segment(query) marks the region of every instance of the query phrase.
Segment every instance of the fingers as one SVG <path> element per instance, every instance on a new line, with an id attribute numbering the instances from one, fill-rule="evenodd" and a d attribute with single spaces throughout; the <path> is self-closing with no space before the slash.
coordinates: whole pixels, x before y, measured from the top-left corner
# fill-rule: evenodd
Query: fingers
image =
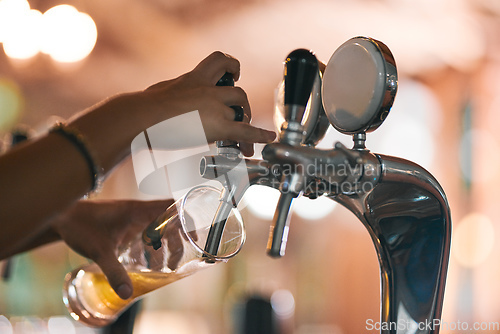
<path id="1" fill-rule="evenodd" d="M 243 155 L 247 157 L 250 157 L 254 155 L 254 147 L 253 143 L 241 142 L 239 144 L 240 150 Z"/>
<path id="2" fill-rule="evenodd" d="M 121 299 L 127 299 L 131 297 L 133 292 L 133 288 L 132 283 L 125 269 L 122 265 L 117 259 L 112 249 L 105 250 L 101 251 L 100 256 L 94 259 L 101 269 L 106 277 L 110 285 L 116 293 Z"/>
<path id="3" fill-rule="evenodd" d="M 177 269 L 179 263 L 184 253 L 183 243 L 181 237 L 182 233 L 181 228 L 180 221 L 177 217 L 176 220 L 167 223 L 165 234 L 168 240 L 167 247 L 169 252 L 169 256 L 167 261 L 167 265 L 169 269 L 173 270 Z"/>
<path id="4" fill-rule="evenodd" d="M 235 120 L 235 111 L 229 106 L 241 106 L 244 111 L 244 117 L 243 121 L 251 122 L 252 115 L 250 106 L 247 95 L 243 89 L 239 87 L 232 87 L 226 86 L 222 87 L 214 87 L 213 91 L 214 97 L 230 109 L 225 110 L 225 118 L 229 120 Z"/>
<path id="5" fill-rule="evenodd" d="M 275 132 L 256 127 L 246 123 L 234 122 L 229 122 L 225 127 L 225 132 L 218 135 L 231 140 L 238 141 L 241 152 L 244 156 L 251 157 L 254 153 L 254 143 L 269 143 L 275 140 L 276 136 Z"/>
<path id="6" fill-rule="evenodd" d="M 128 214 L 131 222 L 137 222 L 141 224 L 146 223 L 150 223 L 166 210 L 169 206 L 173 204 L 174 200 L 172 199 L 168 199 L 164 200 L 140 201 L 127 201 Z"/>
<path id="7" fill-rule="evenodd" d="M 231 106 L 235 105 L 242 106 L 244 114 L 242 123 L 235 122 L 236 112 L 231 108 L 225 108 L 224 112 L 226 120 L 234 122 L 227 124 L 228 133 L 224 139 L 232 139 L 240 142 L 239 144 L 242 154 L 248 157 L 254 155 L 254 148 L 253 143 L 266 143 L 271 142 L 276 138 L 276 134 L 274 132 L 254 127 L 249 124 L 252 117 L 251 111 L 247 96 L 243 89 L 239 87 L 225 87 L 225 90 L 219 89 L 219 92 L 223 93 L 224 104 Z M 240 124 L 244 123 L 243 127 L 236 124 Z"/>
<path id="8" fill-rule="evenodd" d="M 240 64 L 238 60 L 231 56 L 218 51 L 213 53 L 207 57 L 198 64 L 193 71 L 199 76 L 199 78 L 205 81 L 211 85 L 215 85 L 220 78 L 227 72 L 232 73 L 235 81 L 239 80 L 240 72 Z"/>
<path id="9" fill-rule="evenodd" d="M 189 242 L 188 236 L 194 241 L 198 241 L 198 236 L 196 231 L 196 227 L 195 223 L 193 219 L 190 215 L 186 213 L 184 217 L 185 217 L 185 226 L 187 234 L 187 235 L 181 233 L 184 239 L 185 240 Z M 179 220 L 179 224 L 181 224 L 180 218 Z"/>
<path id="10" fill-rule="evenodd" d="M 267 143 L 273 141 L 276 136 L 273 132 L 253 127 L 248 124 L 252 118 L 252 114 L 248 98 L 244 90 L 239 87 L 225 86 L 214 86 L 226 72 L 232 73 L 236 81 L 240 75 L 240 64 L 238 60 L 221 52 L 214 52 L 203 60 L 190 72 L 170 82 L 163 83 L 166 90 L 172 87 L 180 91 L 176 94 L 164 94 L 168 98 L 175 97 L 189 102 L 185 110 L 199 110 L 208 143 L 218 140 L 235 140 L 241 143 L 240 147 L 243 154 L 247 156 L 253 155 L 253 143 Z M 242 122 L 235 122 L 235 112 L 230 106 L 242 106 L 244 113 Z M 175 105 L 169 101 L 166 105 L 170 107 Z M 184 102 L 178 104 L 184 108 Z"/>
<path id="11" fill-rule="evenodd" d="M 275 132 L 256 127 L 246 123 L 232 122 L 230 126 L 226 127 L 226 135 L 228 139 L 235 140 L 240 142 L 253 143 L 267 143 L 271 142 L 277 137 Z"/>
<path id="12" fill-rule="evenodd" d="M 159 82 L 148 87 L 146 90 L 160 90 L 168 88 L 177 80 L 181 79 L 184 83 L 188 83 L 188 85 L 195 85 L 199 84 L 207 86 L 214 86 L 223 75 L 227 72 L 231 73 L 236 82 L 240 76 L 240 64 L 238 60 L 227 54 L 218 51 L 211 54 L 203 60 L 191 71 L 181 76 L 176 79 Z"/>
<path id="13" fill-rule="evenodd" d="M 225 116 L 221 117 L 214 117 L 214 115 L 210 113 L 203 115 L 200 114 L 206 137 L 208 142 L 213 142 L 219 140 L 233 140 L 239 142 L 241 151 L 246 156 L 253 156 L 253 143 L 268 143 L 274 141 L 276 135 L 273 131 L 269 131 L 261 128 L 256 127 L 244 122 L 237 122 L 233 121 L 234 111 L 228 107 L 224 109 Z"/>

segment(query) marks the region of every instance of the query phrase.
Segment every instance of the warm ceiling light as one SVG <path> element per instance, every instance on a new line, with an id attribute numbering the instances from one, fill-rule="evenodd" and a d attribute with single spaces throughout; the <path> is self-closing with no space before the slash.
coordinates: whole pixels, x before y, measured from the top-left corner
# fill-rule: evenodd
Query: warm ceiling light
<path id="1" fill-rule="evenodd" d="M 485 215 L 478 213 L 471 213 L 462 219 L 462 221 L 455 228 L 452 244 L 452 251 L 456 259 L 462 266 L 471 268 L 482 264 L 491 253 L 494 247 L 495 241 L 495 230 L 492 221 Z"/>
<path id="2" fill-rule="evenodd" d="M 42 13 L 37 10 L 28 10 L 23 15 L 19 15 L 15 22 L 11 23 L 10 31 L 4 42 L 4 51 L 9 58 L 22 59 L 27 59 L 37 54 L 40 50 L 40 42 L 39 29 L 42 17 Z"/>
<path id="3" fill-rule="evenodd" d="M 256 216 L 262 219 L 269 220 L 273 218 L 278 202 L 280 193 L 279 190 L 265 186 L 259 185 L 254 185 L 249 188 L 245 193 L 242 204 L 239 207 L 240 210 L 247 206 L 251 213 Z"/>
<path id="4" fill-rule="evenodd" d="M 306 197 L 300 197 L 295 200 L 293 204 L 293 212 L 298 215 L 302 218 L 310 221 L 319 220 L 326 217 L 331 214 L 337 205 L 338 203 L 324 196 L 321 196 L 313 200 Z"/>
<path id="5" fill-rule="evenodd" d="M 61 5 L 53 7 L 43 14 L 36 10 L 30 10 L 30 4 L 25 0 L 0 0 L 0 41 L 7 56 L 18 59 L 26 59 L 34 56 L 40 51 L 48 54 L 55 60 L 61 62 L 74 62 L 84 59 L 93 49 L 97 39 L 97 28 L 92 18 L 87 14 L 80 12 L 71 5 Z"/>
<path id="6" fill-rule="evenodd" d="M 0 0 L 0 43 L 5 42 L 13 30 L 13 27 L 15 27 L 24 14 L 30 10 L 30 4 L 25 0 Z"/>
<path id="7" fill-rule="evenodd" d="M 43 16 L 43 37 L 42 52 L 49 54 L 54 60 L 62 62 L 75 62 L 81 60 L 90 54 L 94 47 L 97 39 L 97 29 L 95 24 L 91 17 L 84 13 L 80 12 L 72 6 L 68 5 L 58 5 L 45 12 Z"/>

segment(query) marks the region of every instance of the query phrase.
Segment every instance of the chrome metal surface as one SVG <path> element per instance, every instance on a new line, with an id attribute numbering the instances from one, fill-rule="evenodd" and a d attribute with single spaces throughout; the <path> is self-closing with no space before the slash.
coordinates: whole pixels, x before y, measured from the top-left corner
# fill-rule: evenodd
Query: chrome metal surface
<path id="1" fill-rule="evenodd" d="M 436 180 L 425 170 L 412 162 L 397 158 L 379 155 L 383 174 L 380 181 L 371 191 L 360 195 L 332 194 L 329 197 L 351 210 L 366 227 L 376 248 L 380 265 L 381 281 L 381 322 L 388 329 L 380 332 L 386 334 L 405 333 L 438 334 L 441 316 L 450 248 L 451 232 L 451 219 L 449 207 L 444 192 Z M 397 330 L 397 323 L 402 330 Z"/>
<path id="2" fill-rule="evenodd" d="M 320 70 L 317 75 L 310 98 L 308 102 L 307 111 L 302 122 L 304 127 L 305 135 L 302 144 L 309 146 L 315 146 L 323 139 L 330 124 L 323 107 L 321 94 L 322 80 L 322 76 L 321 67 L 324 70 L 325 65 L 319 62 Z"/>
<path id="3" fill-rule="evenodd" d="M 379 127 L 388 115 L 397 91 L 397 71 L 394 58 L 388 47 L 381 42 L 371 38 L 363 37 L 356 37 L 347 41 L 336 50 L 326 66 L 323 78 L 323 105 L 331 124 L 339 131 L 345 134 L 352 134 L 372 131 Z"/>
<path id="4" fill-rule="evenodd" d="M 315 80 L 312 91 L 305 109 L 301 124 L 302 128 L 301 129 L 304 134 L 301 138 L 304 145 L 313 146 L 317 145 L 324 137 L 330 125 L 330 123 L 323 107 L 321 94 L 322 82 L 322 74 L 326 66 L 326 65 L 319 61 L 319 70 Z M 281 81 L 277 88 L 277 94 L 275 104 L 275 109 L 274 122 L 277 130 L 281 135 L 285 126 L 287 126 L 285 117 L 284 94 L 284 81 Z"/>
<path id="5" fill-rule="evenodd" d="M 298 119 L 291 121 L 285 117 L 297 113 L 286 112 L 279 141 L 266 145 L 262 152 L 263 161 L 224 155 L 203 158 L 201 165 L 201 174 L 207 179 L 219 179 L 226 189 L 224 202 L 236 205 L 248 187 L 254 184 L 262 184 L 281 190 L 281 195 L 270 231 L 268 255 L 279 258 L 285 254 L 289 228 L 289 212 L 294 198 L 301 194 L 312 199 L 325 195 L 352 211 L 368 230 L 377 251 L 380 266 L 381 284 L 381 334 L 438 334 L 442 309 L 445 283 L 450 249 L 451 229 L 450 211 L 443 189 L 430 173 L 414 163 L 399 158 L 373 154 L 365 146 L 366 132 L 376 129 L 386 117 L 394 99 L 397 88 L 397 75 L 394 60 L 387 47 L 378 41 L 359 37 L 349 41 L 356 44 L 361 40 L 375 48 L 383 60 L 385 75 L 382 100 L 377 103 L 377 108 L 368 110 L 368 122 L 360 123 L 354 128 L 343 128 L 336 124 L 331 124 L 340 131 L 353 134 L 354 144 L 352 150 L 337 142 L 331 150 L 321 150 L 314 147 L 326 129 L 319 130 L 317 135 L 298 131 L 303 128 Z M 323 113 L 306 113 L 306 129 L 312 124 L 320 124 Z M 237 176 L 221 178 L 230 173 Z M 325 110 L 331 120 L 331 110 Z M 323 94 L 332 92 L 323 90 Z"/>
<path id="6" fill-rule="evenodd" d="M 215 156 L 207 156 L 202 158 L 200 162 L 200 175 L 205 178 L 211 180 L 217 180 L 223 185 L 223 190 L 221 194 L 220 203 L 210 229 L 204 249 L 209 254 L 217 254 L 226 219 L 233 208 L 237 206 L 249 186 L 257 184 L 278 188 L 280 184 L 280 178 L 275 176 L 274 171 L 266 162 L 260 160 L 244 159 L 239 155 L 235 155 L 234 152 L 226 153 L 222 153 L 219 149 L 219 154 Z"/>
<path id="7" fill-rule="evenodd" d="M 292 201 L 296 196 L 291 193 L 282 193 L 280 197 L 277 205 L 277 209 L 273 218 L 274 223 L 271 227 L 270 234 L 267 247 L 268 255 L 272 257 L 281 257 L 285 255 L 285 251 L 288 238 L 289 222 L 290 218 L 289 211 L 291 207 Z"/>
<path id="8" fill-rule="evenodd" d="M 280 144 L 269 144 L 262 152 L 264 158 L 272 163 L 280 163 L 280 159 L 274 160 L 268 160 L 267 157 L 279 156 L 279 152 L 285 151 L 289 148 L 301 147 L 301 144 L 307 139 L 305 129 L 309 128 L 309 124 L 315 124 L 319 119 L 318 99 L 321 95 L 315 94 L 314 89 L 320 90 L 318 86 L 321 82 L 319 61 L 311 51 L 304 49 L 296 49 L 288 55 L 285 62 L 284 79 L 284 114 L 285 122 L 281 128 L 279 138 Z M 293 200 L 302 192 L 306 179 L 300 168 L 296 171 L 282 175 L 279 189 L 281 194 L 271 228 L 267 249 L 269 255 L 275 257 L 283 256 L 285 252 L 289 225 L 289 218 L 288 214 Z M 309 103 L 309 109 L 308 117 L 304 117 Z M 281 144 L 286 148 L 275 147 Z M 299 163 L 294 166 L 301 166 Z"/>

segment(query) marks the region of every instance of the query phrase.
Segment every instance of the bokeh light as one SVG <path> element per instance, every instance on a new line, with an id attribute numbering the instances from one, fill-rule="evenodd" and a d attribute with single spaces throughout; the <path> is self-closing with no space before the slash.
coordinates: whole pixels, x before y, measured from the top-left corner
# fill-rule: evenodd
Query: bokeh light
<path id="1" fill-rule="evenodd" d="M 456 227 L 453 235 L 452 252 L 455 258 L 462 266 L 471 268 L 479 265 L 484 262 L 491 252 L 494 246 L 495 238 L 494 228 L 490 219 L 485 215 L 478 213 L 471 213 L 462 219 Z"/>
<path id="2" fill-rule="evenodd" d="M 49 334 L 75 334 L 76 330 L 74 325 L 72 321 L 66 317 L 60 316 L 56 317 L 53 317 L 49 318 L 47 322 L 47 326 Z"/>
<path id="3" fill-rule="evenodd" d="M 392 110 L 390 112 L 389 116 L 381 127 L 372 133 L 367 134 L 367 143 L 372 151 L 402 158 L 412 161 L 428 169 L 430 169 L 434 160 L 435 148 L 435 139 L 439 131 L 442 121 L 440 107 L 433 93 L 421 83 L 414 81 L 403 81 L 401 80 Z"/>
<path id="4" fill-rule="evenodd" d="M 194 312 L 186 313 L 164 310 L 143 310 L 138 317 L 133 332 L 139 334 L 146 334 L 158 332 L 162 332 L 182 334 L 189 334 L 193 333 L 202 334 L 207 334 L 211 332 L 205 319 L 199 314 Z"/>
<path id="5" fill-rule="evenodd" d="M 4 79 L 0 78 L 0 132 L 10 129 L 14 125 L 18 119 L 20 115 L 22 109 L 23 99 L 20 91 L 16 84 L 11 81 Z"/>
<path id="6" fill-rule="evenodd" d="M 402 121 L 400 126 L 394 126 L 386 129 L 384 133 L 384 137 L 381 143 L 382 148 L 380 152 L 384 152 L 384 154 L 403 158 L 419 164 L 427 169 L 430 166 L 433 160 L 434 148 L 434 143 L 432 135 L 425 124 L 417 122 L 410 117 Z"/>
<path id="7" fill-rule="evenodd" d="M 36 55 L 40 50 L 40 29 L 42 18 L 42 14 L 40 11 L 31 9 L 17 18 L 15 23 L 11 24 L 10 31 L 4 42 L 4 51 L 9 58 L 22 59 L 27 59 Z"/>
<path id="8" fill-rule="evenodd" d="M 0 316 L 0 333 L 9 334 L 13 334 L 13 330 L 12 326 L 10 322 L 5 316 L 1 315 Z"/>
<path id="9" fill-rule="evenodd" d="M 262 219 L 269 220 L 273 218 L 277 205 L 279 199 L 280 193 L 277 189 L 271 188 L 266 186 L 254 185 L 249 188 L 245 193 L 242 204 L 247 207 L 252 214 Z"/>
<path id="10" fill-rule="evenodd" d="M 332 213 L 338 203 L 324 196 L 321 196 L 313 200 L 306 197 L 301 197 L 294 200 L 293 207 L 293 212 L 301 217 L 301 218 L 313 221 L 321 219 L 327 216 Z"/>
<path id="11" fill-rule="evenodd" d="M 274 216 L 279 199 L 280 193 L 277 189 L 271 188 L 266 186 L 254 185 L 247 190 L 244 196 L 241 208 L 248 207 L 249 211 L 255 216 L 267 220 L 272 220 Z M 302 218 L 310 221 L 322 219 L 327 216 L 333 211 L 337 204 L 335 201 L 323 196 L 313 200 L 302 196 L 293 200 L 291 210 L 292 213 L 296 214 Z"/>
<path id="12" fill-rule="evenodd" d="M 95 22 L 88 14 L 80 12 L 74 7 L 70 5 L 59 5 L 51 8 L 43 14 L 36 10 L 31 10 L 28 2 L 24 0 L 0 0 L 0 41 L 3 45 L 4 52 L 8 57 L 16 59 L 27 59 L 33 57 L 41 51 L 49 55 L 58 62 L 77 62 L 88 56 L 95 46 L 97 39 L 97 28 Z"/>
<path id="13" fill-rule="evenodd" d="M 500 156 L 497 154 L 492 154 L 492 152 L 500 152 L 500 145 L 493 134 L 487 130 L 471 129 L 463 134 L 460 145 L 460 164 L 463 177 L 470 182 L 490 182 L 490 180 L 494 179 L 500 167 Z M 482 163 L 473 163 L 479 161 Z"/>
<path id="14" fill-rule="evenodd" d="M 42 52 L 49 54 L 55 60 L 62 62 L 76 62 L 86 57 L 93 49 L 97 39 L 97 29 L 95 23 L 89 15 L 80 12 L 72 6 L 68 5 L 58 5 L 45 12 L 43 16 L 43 37 Z"/>
<path id="15" fill-rule="evenodd" d="M 271 300 L 272 307 L 278 317 L 283 318 L 287 318 L 291 317 L 294 313 L 295 309 L 295 300 L 292 293 L 288 290 L 282 289 L 274 292 L 271 296 Z"/>
<path id="16" fill-rule="evenodd" d="M 13 332 L 17 334 L 18 333 L 39 333 L 45 325 L 44 320 L 36 316 L 26 316 L 24 317 L 13 317 L 10 319 L 13 325 Z"/>
<path id="17" fill-rule="evenodd" d="M 14 29 L 12 28 L 17 26 L 19 22 L 23 22 L 23 16 L 30 10 L 30 6 L 27 0 L 0 0 L 0 43 L 5 42 Z"/>

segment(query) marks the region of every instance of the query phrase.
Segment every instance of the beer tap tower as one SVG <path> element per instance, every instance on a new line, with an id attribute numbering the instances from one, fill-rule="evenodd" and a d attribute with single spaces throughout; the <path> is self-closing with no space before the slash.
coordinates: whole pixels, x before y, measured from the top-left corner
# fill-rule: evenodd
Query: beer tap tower
<path id="1" fill-rule="evenodd" d="M 284 120 L 280 128 L 278 141 L 265 146 L 262 152 L 263 160 L 249 159 L 222 151 L 218 155 L 203 157 L 199 169 L 204 178 L 220 180 L 224 187 L 220 208 L 214 221 L 220 222 L 230 206 L 236 206 L 249 186 L 259 184 L 279 189 L 281 193 L 271 228 L 267 250 L 270 257 L 284 256 L 290 225 L 289 211 L 295 197 L 305 196 L 313 200 L 320 196 L 325 196 L 348 208 L 368 230 L 378 255 L 381 278 L 381 322 L 388 324 L 407 324 L 403 332 L 393 325 L 382 329 L 383 334 L 407 333 L 438 334 L 450 248 L 451 228 L 450 210 L 444 191 L 432 175 L 417 164 L 403 159 L 370 152 L 365 145 L 368 133 L 377 129 L 387 117 L 395 97 L 398 83 L 396 65 L 390 50 L 380 41 L 364 37 L 357 37 L 347 41 L 336 50 L 326 66 L 322 66 L 313 53 L 304 49 L 296 49 L 285 59 L 283 104 L 277 108 L 280 117 Z M 338 142 L 329 150 L 322 150 L 315 147 L 324 136 L 329 124 L 342 133 L 353 136 L 353 146 L 350 150 Z M 207 249 L 211 249 L 218 242 L 216 238 L 207 241 Z M 340 169 L 351 171 L 346 174 L 335 173 Z M 293 166 L 293 172 L 287 172 L 286 166 Z"/>

